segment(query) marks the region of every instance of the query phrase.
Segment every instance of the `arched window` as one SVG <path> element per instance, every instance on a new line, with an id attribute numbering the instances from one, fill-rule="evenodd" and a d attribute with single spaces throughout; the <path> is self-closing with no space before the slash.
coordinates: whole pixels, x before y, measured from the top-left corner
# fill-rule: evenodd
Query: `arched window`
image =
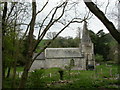
<path id="1" fill-rule="evenodd" d="M 75 66 L 75 64 L 74 59 L 71 59 L 70 62 L 70 66 Z"/>

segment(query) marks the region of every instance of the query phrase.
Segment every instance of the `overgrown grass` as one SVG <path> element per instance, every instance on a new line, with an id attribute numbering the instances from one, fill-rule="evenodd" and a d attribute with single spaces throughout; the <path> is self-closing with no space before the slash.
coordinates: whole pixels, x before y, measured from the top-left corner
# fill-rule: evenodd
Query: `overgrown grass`
<path id="1" fill-rule="evenodd" d="M 92 70 L 87 71 L 81 70 L 83 71 L 77 70 L 71 70 L 70 75 L 69 77 L 69 72 L 66 70 L 64 70 L 64 74 L 63 81 L 60 82 L 60 78 L 59 78 L 60 76 L 58 72 L 60 68 L 56 68 L 46 69 L 44 70 L 43 77 L 41 77 L 41 81 L 45 82 L 44 83 L 44 87 L 47 88 L 67 88 L 65 89 L 70 88 L 87 88 L 85 89 L 90 88 L 117 88 L 118 80 L 116 79 L 118 74 L 117 68 L 119 67 L 116 65 L 107 65 L 107 67 L 104 63 L 103 65 L 98 66 L 97 65 L 96 70 L 90 71 Z M 30 87 L 33 88 L 37 88 L 35 87 Z"/>
<path id="2" fill-rule="evenodd" d="M 24 68 L 22 67 L 17 67 L 16 70 L 16 72 L 22 72 Z M 13 68 L 11 68 L 10 71 L 10 76 L 13 72 Z M 5 74 L 9 73 L 8 72 L 8 67 L 5 71 Z"/>
<path id="3" fill-rule="evenodd" d="M 42 88 L 40 87 L 47 88 L 55 89 L 58 88 L 62 89 L 77 88 L 85 89 L 94 88 L 94 89 L 101 88 L 119 88 L 117 87 L 118 83 L 118 80 L 115 78 L 118 78 L 118 66 L 114 64 L 110 65 L 107 65 L 107 67 L 104 63 L 103 65 L 96 66 L 96 70 L 87 70 L 89 71 L 81 70 L 71 70 L 70 73 L 70 77 L 69 75 L 69 71 L 67 70 L 63 70 L 64 72 L 63 76 L 63 80 L 60 80 L 60 76 L 58 70 L 59 72 L 60 68 L 56 68 L 44 69 L 38 70 L 35 72 L 33 72 L 29 73 L 28 82 L 27 80 L 26 88 Z M 18 71 L 21 71 L 22 69 L 23 68 L 19 68 Z M 8 85 L 9 81 L 9 79 L 7 82 Z"/>
<path id="4" fill-rule="evenodd" d="M 11 68 L 10 72 L 10 76 L 8 78 L 6 77 L 5 78 L 3 86 L 6 88 L 11 88 L 11 86 L 13 78 L 13 68 Z M 16 70 L 16 87 L 17 87 L 20 81 L 20 79 L 18 73 L 22 72 L 23 71 L 23 67 L 17 67 Z M 5 77 L 6 75 L 7 77 L 8 70 L 6 68 Z"/>

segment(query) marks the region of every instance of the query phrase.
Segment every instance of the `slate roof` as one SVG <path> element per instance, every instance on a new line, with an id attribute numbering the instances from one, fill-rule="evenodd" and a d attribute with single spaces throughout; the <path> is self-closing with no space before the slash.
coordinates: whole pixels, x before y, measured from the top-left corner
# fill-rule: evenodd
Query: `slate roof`
<path id="1" fill-rule="evenodd" d="M 41 53 L 36 59 L 36 60 L 40 60 L 51 59 L 60 59 L 73 58 L 83 58 L 83 57 L 82 53 L 81 53 L 79 48 L 47 48 L 46 47 L 45 52 Z M 36 53 L 33 55 L 35 56 L 38 54 Z"/>
<path id="2" fill-rule="evenodd" d="M 84 57 L 82 56 L 79 48 L 47 48 L 46 51 L 46 58 L 60 58 L 58 59 L 63 58 L 80 58 Z"/>
<path id="3" fill-rule="evenodd" d="M 45 53 L 43 52 L 35 59 L 38 60 L 45 60 Z M 38 53 L 34 53 L 34 56 L 38 55 L 36 54 Z"/>

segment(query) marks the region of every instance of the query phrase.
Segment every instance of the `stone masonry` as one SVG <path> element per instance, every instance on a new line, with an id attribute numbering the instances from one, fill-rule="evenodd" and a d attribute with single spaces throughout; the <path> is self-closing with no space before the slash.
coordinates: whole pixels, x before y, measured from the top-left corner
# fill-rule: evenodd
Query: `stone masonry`
<path id="1" fill-rule="evenodd" d="M 67 67 L 70 63 L 71 58 L 72 59 L 74 60 L 74 64 L 75 64 L 73 68 L 71 69 L 78 70 L 86 70 L 88 65 L 90 65 L 95 66 L 94 53 L 93 49 L 94 50 L 93 44 L 91 40 L 88 32 L 86 20 L 84 23 L 83 29 L 81 42 L 79 47 L 77 48 L 46 48 L 44 52 L 40 55 L 37 58 L 33 63 L 30 69 L 30 71 L 33 70 L 37 69 L 46 68 L 59 67 L 64 69 L 66 65 Z M 35 54 L 36 56 L 36 53 Z"/>

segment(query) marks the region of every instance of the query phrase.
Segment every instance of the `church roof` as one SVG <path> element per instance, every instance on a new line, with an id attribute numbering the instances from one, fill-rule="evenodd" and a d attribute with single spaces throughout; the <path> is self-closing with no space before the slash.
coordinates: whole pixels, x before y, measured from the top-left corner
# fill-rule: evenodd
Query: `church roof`
<path id="1" fill-rule="evenodd" d="M 45 53 L 43 52 L 35 59 L 38 60 L 45 60 Z M 39 53 L 34 53 L 34 57 L 35 56 Z"/>
<path id="2" fill-rule="evenodd" d="M 40 60 L 51 59 L 68 59 L 71 58 L 69 59 L 74 58 L 72 59 L 77 58 L 82 58 L 83 57 L 81 53 L 80 54 L 80 49 L 78 48 L 46 48 L 45 52 L 41 53 L 36 59 L 36 60 Z M 38 54 L 36 53 L 33 55 L 35 56 Z"/>
<path id="3" fill-rule="evenodd" d="M 80 49 L 78 48 L 47 48 L 46 51 L 46 58 L 60 58 L 58 59 L 63 58 L 81 58 L 82 56 L 80 52 Z"/>

